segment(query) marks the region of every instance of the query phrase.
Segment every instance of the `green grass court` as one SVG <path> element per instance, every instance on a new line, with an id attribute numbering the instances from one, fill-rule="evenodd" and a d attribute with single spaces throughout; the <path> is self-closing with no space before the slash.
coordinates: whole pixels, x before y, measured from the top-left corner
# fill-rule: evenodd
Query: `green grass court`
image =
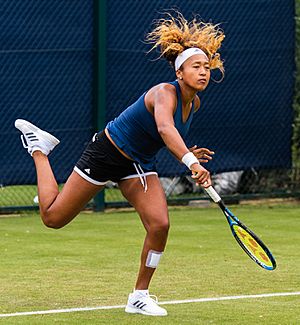
<path id="1" fill-rule="evenodd" d="M 138 268 L 140 250 L 143 242 L 144 230 L 135 212 L 127 211 L 100 213 L 81 213 L 71 224 L 60 230 L 47 229 L 42 224 L 37 213 L 32 213 L 0 218 L 1 252 L 0 275 L 0 314 L 30 311 L 88 307 L 125 305 L 128 293 L 133 289 Z M 234 240 L 224 217 L 218 208 L 170 208 L 171 227 L 167 248 L 152 283 L 150 293 L 157 295 L 160 301 L 165 301 L 285 292 L 300 292 L 300 252 L 299 248 L 300 206 L 294 205 L 257 206 L 235 206 L 231 209 L 265 241 L 277 259 L 278 268 L 272 272 L 261 269 L 244 253 Z M 176 324 L 300 324 L 300 295 L 274 297 L 166 305 L 169 315 L 164 318 L 160 318 L 126 314 L 122 309 L 86 311 L 45 315 L 19 316 L 6 318 L 0 317 L 0 324 Z"/>
<path id="2" fill-rule="evenodd" d="M 37 185 L 26 185 L 4 186 L 6 187 L 0 185 L 0 207 L 28 206 L 26 207 L 38 206 L 32 201 L 37 194 Z M 112 188 L 110 189 L 105 189 L 105 201 L 108 202 L 115 202 L 113 201 L 119 202 L 125 201 L 125 200 L 121 193 L 118 189 Z M 64 185 L 60 185 L 59 188 L 61 189 Z"/>

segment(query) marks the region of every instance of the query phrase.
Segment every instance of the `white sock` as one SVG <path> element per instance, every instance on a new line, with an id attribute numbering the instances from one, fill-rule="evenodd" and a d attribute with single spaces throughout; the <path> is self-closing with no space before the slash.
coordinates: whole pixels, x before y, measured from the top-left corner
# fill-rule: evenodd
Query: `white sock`
<path id="1" fill-rule="evenodd" d="M 149 290 L 147 289 L 145 290 L 134 290 L 134 293 L 136 293 L 144 295 L 149 295 Z"/>

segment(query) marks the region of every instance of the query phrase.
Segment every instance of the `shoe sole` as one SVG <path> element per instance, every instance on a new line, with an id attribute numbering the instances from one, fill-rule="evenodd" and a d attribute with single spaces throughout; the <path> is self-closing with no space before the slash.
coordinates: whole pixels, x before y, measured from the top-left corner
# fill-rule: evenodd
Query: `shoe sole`
<path id="1" fill-rule="evenodd" d="M 149 316 L 167 316 L 167 314 L 152 314 L 147 312 L 140 309 L 135 308 L 128 306 L 126 306 L 125 311 L 126 313 L 137 314 L 141 314 Z"/>
<path id="2" fill-rule="evenodd" d="M 39 134 L 45 139 L 55 146 L 59 144 L 60 142 L 58 139 L 49 133 L 45 131 L 42 130 L 31 123 L 25 120 L 21 119 L 17 119 L 15 122 L 15 127 L 21 131 L 23 133 L 22 127 L 25 126 L 33 132 L 37 132 Z"/>

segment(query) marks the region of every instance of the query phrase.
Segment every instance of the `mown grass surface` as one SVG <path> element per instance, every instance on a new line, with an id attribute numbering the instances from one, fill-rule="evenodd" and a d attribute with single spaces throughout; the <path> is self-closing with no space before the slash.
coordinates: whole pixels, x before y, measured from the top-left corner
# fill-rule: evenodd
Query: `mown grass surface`
<path id="1" fill-rule="evenodd" d="M 143 242 L 144 230 L 135 212 L 81 213 L 71 224 L 60 230 L 45 229 L 36 213 L 23 214 L 19 217 L 0 218 L 0 248 L 1 252 L 0 275 L 0 314 L 28 311 L 111 305 L 125 305 L 128 293 L 133 289 L 138 268 L 140 251 Z M 241 250 L 232 237 L 226 221 L 219 209 L 175 208 L 170 209 L 171 228 L 167 248 L 152 282 L 150 291 L 158 296 L 160 301 L 253 294 L 300 291 L 300 252 L 299 248 L 300 206 L 245 206 L 232 208 L 237 215 L 267 243 L 277 260 L 278 268 L 272 272 L 261 269 Z M 127 315 L 122 309 L 81 312 L 62 314 L 0 318 L 1 324 L 139 324 L 212 324 L 300 324 L 299 308 L 300 296 L 239 300 L 183 304 L 165 306 L 170 314 L 165 318 L 153 318 L 137 315 Z"/>

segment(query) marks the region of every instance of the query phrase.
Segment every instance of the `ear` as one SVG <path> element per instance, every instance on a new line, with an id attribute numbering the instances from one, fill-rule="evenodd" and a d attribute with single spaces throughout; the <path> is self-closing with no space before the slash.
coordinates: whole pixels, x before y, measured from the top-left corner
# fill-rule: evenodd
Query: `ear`
<path id="1" fill-rule="evenodd" d="M 183 79 L 182 75 L 182 71 L 180 69 L 176 71 L 176 77 L 181 80 Z"/>

